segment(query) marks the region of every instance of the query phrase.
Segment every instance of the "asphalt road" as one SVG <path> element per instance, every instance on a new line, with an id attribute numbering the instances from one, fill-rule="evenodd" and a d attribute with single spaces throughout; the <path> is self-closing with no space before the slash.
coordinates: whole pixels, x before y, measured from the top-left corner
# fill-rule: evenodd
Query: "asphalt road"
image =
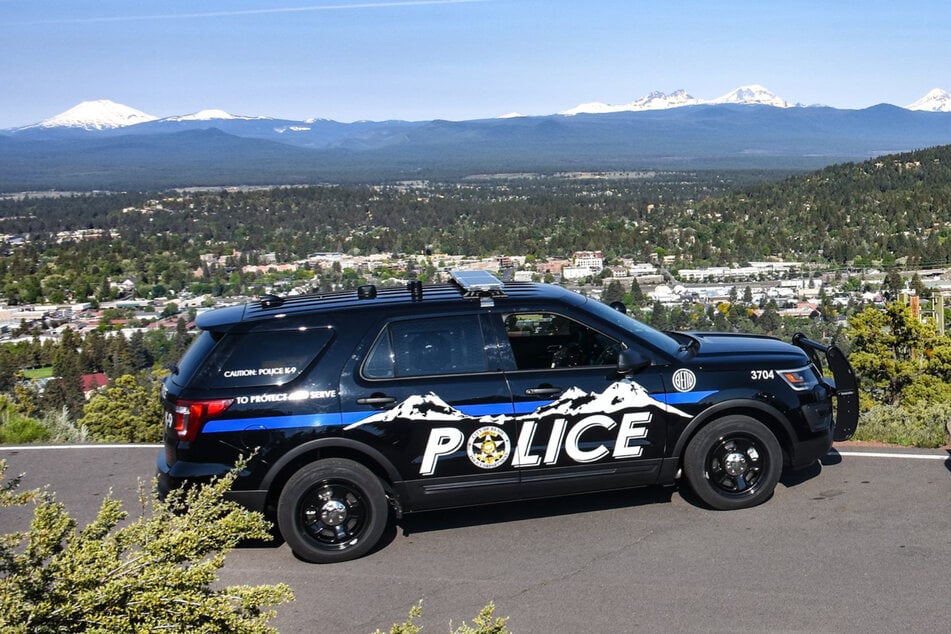
<path id="1" fill-rule="evenodd" d="M 272 624 L 284 632 L 371 632 L 402 620 L 416 601 L 423 599 L 425 631 L 444 632 L 472 618 L 491 599 L 513 632 L 747 631 L 824 632 L 947 631 L 951 613 L 951 458 L 946 451 L 881 450 L 840 446 L 819 467 L 783 481 L 770 501 L 754 509 L 726 512 L 703 510 L 687 493 L 661 488 L 433 513 L 408 518 L 390 531 L 382 548 L 359 561 L 320 566 L 300 562 L 283 544 L 239 549 L 230 554 L 220 579 L 227 584 L 289 583 L 297 601 L 280 607 Z M 81 523 L 89 521 L 109 488 L 134 512 L 138 509 L 137 481 L 150 481 L 157 448 L 134 447 L 0 449 L 0 458 L 9 461 L 8 476 L 26 471 L 23 487 L 48 485 Z M 22 510 L 1 509 L 0 533 L 24 528 L 28 517 Z"/>

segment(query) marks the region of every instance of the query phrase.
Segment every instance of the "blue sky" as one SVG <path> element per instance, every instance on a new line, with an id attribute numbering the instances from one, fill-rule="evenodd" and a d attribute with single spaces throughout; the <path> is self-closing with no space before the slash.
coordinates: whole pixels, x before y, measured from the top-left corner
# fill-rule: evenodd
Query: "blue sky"
<path id="1" fill-rule="evenodd" d="M 85 100 L 110 99 L 163 118 L 215 107 L 239 115 L 267 115 L 289 119 L 328 118 L 340 121 L 398 119 L 415 120 L 488 118 L 515 111 L 531 115 L 550 114 L 587 102 L 627 103 L 655 90 L 670 92 L 682 88 L 697 98 L 712 99 L 745 84 L 761 84 L 788 101 L 859 109 L 883 102 L 906 106 L 936 87 L 951 91 L 951 14 L 944 0 L 796 0 L 655 0 L 440 0 L 372 1 L 330 0 L 202 0 L 151 2 L 124 0 L 0 0 L 0 129 L 29 124 L 53 116 Z"/>

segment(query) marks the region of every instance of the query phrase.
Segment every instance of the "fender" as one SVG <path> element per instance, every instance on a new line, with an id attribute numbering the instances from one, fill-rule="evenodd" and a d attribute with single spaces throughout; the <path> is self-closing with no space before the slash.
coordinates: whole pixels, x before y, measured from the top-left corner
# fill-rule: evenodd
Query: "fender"
<path id="1" fill-rule="evenodd" d="M 686 447 L 687 442 L 700 427 L 710 420 L 724 414 L 738 410 L 756 410 L 763 413 L 778 424 L 783 432 L 782 436 L 777 438 L 782 446 L 788 451 L 792 440 L 796 437 L 793 427 L 787 417 L 774 407 L 760 401 L 745 399 L 733 399 L 715 404 L 695 416 L 680 435 L 670 455 L 677 458 L 678 462 Z"/>
<path id="2" fill-rule="evenodd" d="M 262 480 L 261 488 L 269 491 L 276 477 L 295 459 L 309 452 L 323 449 L 344 448 L 362 454 L 380 466 L 385 472 L 389 481 L 395 483 L 401 480 L 399 473 L 386 457 L 382 453 L 363 443 L 346 438 L 333 437 L 329 438 L 322 438 L 307 442 L 294 448 L 286 453 L 276 462 L 270 468 Z"/>

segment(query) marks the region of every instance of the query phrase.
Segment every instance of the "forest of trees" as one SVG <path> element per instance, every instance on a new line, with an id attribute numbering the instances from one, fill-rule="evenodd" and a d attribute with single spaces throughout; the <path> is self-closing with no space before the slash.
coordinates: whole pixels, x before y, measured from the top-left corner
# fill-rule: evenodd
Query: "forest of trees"
<path id="1" fill-rule="evenodd" d="M 0 234 L 7 236 L 0 264 L 0 297 L 7 304 L 103 302 L 117 298 L 119 280 L 132 280 L 136 297 L 174 299 L 186 293 L 231 296 L 259 292 L 265 279 L 240 269 L 270 253 L 277 262 L 297 261 L 322 250 L 353 254 L 438 252 L 479 256 L 524 255 L 533 261 L 566 256 L 577 250 L 601 250 L 610 260 L 626 255 L 646 262 L 653 256 L 673 256 L 675 266 L 727 265 L 771 258 L 808 262 L 819 272 L 878 266 L 890 270 L 885 285 L 894 292 L 905 284 L 897 266 L 945 266 L 951 262 L 951 152 L 950 146 L 839 166 L 781 180 L 768 180 L 764 174 L 649 173 L 614 179 L 537 178 L 437 184 L 288 187 L 264 189 L 20 197 L 0 198 Z M 116 417 L 108 402 L 84 401 L 78 381 L 81 375 L 100 371 L 110 378 L 111 397 L 144 404 L 157 387 L 162 367 L 177 361 L 190 339 L 184 314 L 175 333 L 138 333 L 128 338 L 97 330 L 80 339 L 68 330 L 59 342 L 24 340 L 0 348 L 0 440 L 13 429 L 36 431 L 65 428 L 117 439 L 154 439 L 141 422 L 153 414 L 139 411 L 112 431 L 96 423 L 95 415 Z M 626 288 L 606 277 L 601 282 L 604 301 L 624 301 L 638 317 L 658 328 L 760 332 L 785 338 L 802 329 L 815 339 L 836 339 L 848 349 L 854 338 L 838 317 L 860 315 L 869 308 L 860 304 L 835 307 L 827 295 L 820 296 L 820 319 L 808 321 L 783 319 L 772 302 L 753 303 L 742 287 L 724 304 L 666 307 L 648 300 L 636 285 Z M 354 270 L 301 270 L 293 275 L 319 277 L 321 288 L 331 281 L 347 286 L 360 282 Z M 42 391 L 28 389 L 22 370 L 50 366 L 55 377 Z M 231 266 L 209 266 L 207 256 L 235 255 Z M 862 286 L 846 272 L 842 286 Z"/>
<path id="2" fill-rule="evenodd" d="M 132 278 L 140 298 L 173 295 L 184 290 L 222 295 L 246 292 L 256 281 L 233 269 L 204 270 L 200 280 L 194 272 L 203 268 L 202 254 L 242 254 L 236 264 L 256 263 L 262 254 L 274 254 L 278 262 L 296 261 L 321 250 L 354 254 L 438 252 L 473 256 L 524 255 L 537 259 L 563 257 L 577 250 L 600 250 L 610 259 L 627 255 L 644 262 L 656 255 L 674 256 L 676 268 L 736 264 L 772 258 L 809 262 L 830 269 L 948 265 L 951 257 L 951 146 L 831 167 L 815 173 L 765 183 L 763 174 L 659 173 L 618 180 L 541 178 L 498 182 L 350 187 L 326 186 L 155 194 L 110 194 L 0 199 L 0 233 L 15 239 L 0 262 L 0 295 L 11 304 L 114 299 L 113 281 Z M 64 238 L 59 232 L 100 229 L 105 237 L 89 239 Z"/>

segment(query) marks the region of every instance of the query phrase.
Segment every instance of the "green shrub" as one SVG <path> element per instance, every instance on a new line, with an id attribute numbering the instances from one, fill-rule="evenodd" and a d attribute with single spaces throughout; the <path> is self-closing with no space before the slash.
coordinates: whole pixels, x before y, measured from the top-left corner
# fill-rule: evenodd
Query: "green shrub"
<path id="1" fill-rule="evenodd" d="M 48 441 L 53 443 L 74 444 L 87 442 L 89 439 L 89 434 L 87 428 L 74 422 L 71 418 L 67 407 L 62 407 L 60 410 L 47 412 L 43 417 L 42 422 L 49 434 Z"/>
<path id="2" fill-rule="evenodd" d="M 44 441 L 49 438 L 49 431 L 38 421 L 31 418 L 20 416 L 16 416 L 10 417 L 4 416 L 0 423 L 0 444 L 25 444 Z"/>
<path id="3" fill-rule="evenodd" d="M 878 441 L 906 446 L 939 448 L 948 442 L 948 423 L 951 418 L 951 403 L 928 403 L 915 406 L 878 404 L 861 414 L 854 440 Z"/>
<path id="4" fill-rule="evenodd" d="M 480 610 L 480 614 L 473 619 L 475 627 L 469 626 L 464 622 L 457 629 L 450 629 L 450 634 L 509 634 L 509 630 L 505 627 L 509 617 L 494 617 L 495 604 L 491 602 Z M 414 622 L 422 615 L 422 603 L 421 601 L 410 609 L 409 618 L 402 623 L 392 625 L 388 634 L 417 634 L 424 628 Z M 375 634 L 383 634 L 382 630 L 376 630 Z"/>
<path id="5" fill-rule="evenodd" d="M 93 438 L 106 442 L 125 442 L 132 443 L 161 441 L 163 430 L 163 415 L 160 398 L 161 383 L 157 378 L 146 373 L 138 376 L 123 375 L 115 379 L 112 384 L 95 394 L 86 405 L 78 425 L 87 429 Z"/>
<path id="6" fill-rule="evenodd" d="M 128 523 L 120 502 L 110 497 L 103 501 L 96 519 L 81 529 L 49 491 L 16 492 L 20 480 L 8 480 L 0 489 L 0 507 L 34 501 L 34 514 L 29 530 L 0 536 L 0 631 L 12 633 L 182 631 L 205 633 L 231 632 L 240 633 L 274 632 L 267 624 L 275 613 L 265 608 L 292 600 L 292 591 L 285 585 L 220 587 L 216 573 L 224 563 L 224 555 L 244 539 L 271 539 L 266 519 L 222 498 L 236 476 L 237 470 L 209 485 L 172 493 L 166 502 L 152 501 L 151 511 Z M 0 482 L 5 477 L 6 463 L 0 460 Z M 142 502 L 145 507 L 148 495 L 141 491 Z"/>
<path id="7" fill-rule="evenodd" d="M 0 395 L 0 444 L 23 444 L 48 440 L 50 435 L 47 427 L 37 420 L 19 412 L 11 400 L 6 395 Z"/>
<path id="8" fill-rule="evenodd" d="M 910 383 L 901 391 L 899 401 L 901 405 L 911 408 L 916 408 L 943 403 L 951 403 L 951 384 L 943 379 L 930 374 L 920 374 L 912 379 Z"/>

